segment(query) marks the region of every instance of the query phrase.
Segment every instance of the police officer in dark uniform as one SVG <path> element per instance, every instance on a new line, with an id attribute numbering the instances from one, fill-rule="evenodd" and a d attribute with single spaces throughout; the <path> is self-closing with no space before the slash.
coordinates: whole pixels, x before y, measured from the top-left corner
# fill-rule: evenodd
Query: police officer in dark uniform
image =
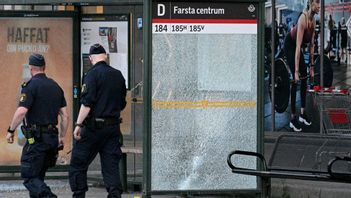
<path id="1" fill-rule="evenodd" d="M 57 197 L 44 182 L 45 174 L 48 168 L 55 165 L 57 157 L 59 144 L 63 145 L 63 139 L 67 130 L 68 124 L 68 115 L 63 91 L 59 85 L 53 80 L 47 77 L 45 73 L 45 60 L 43 56 L 39 54 L 32 54 L 29 58 L 29 67 L 32 78 L 26 83 L 22 83 L 22 89 L 18 108 L 14 114 L 12 121 L 8 129 L 7 138 L 8 143 L 12 144 L 14 141 L 14 131 L 23 120 L 28 121 L 21 128 L 27 140 L 22 152 L 21 161 L 21 176 L 24 180 L 24 186 L 29 190 L 30 198 L 48 198 Z M 58 123 L 58 117 L 60 117 L 60 135 L 56 126 Z"/>
<path id="2" fill-rule="evenodd" d="M 119 172 L 119 161 L 122 155 L 120 141 L 121 134 L 120 129 L 120 112 L 126 107 L 126 91 L 125 80 L 121 72 L 108 65 L 106 62 L 107 57 L 105 49 L 98 43 L 90 47 L 90 60 L 93 66 L 86 74 L 83 78 L 83 84 L 81 90 L 81 105 L 74 132 L 75 141 L 73 147 L 70 165 L 69 176 L 70 186 L 73 193 L 73 197 L 85 197 L 85 193 L 88 189 L 87 182 L 87 173 L 88 167 L 99 152 L 101 164 L 103 178 L 108 194 L 110 198 L 114 197 L 121 198 L 122 189 Z"/>

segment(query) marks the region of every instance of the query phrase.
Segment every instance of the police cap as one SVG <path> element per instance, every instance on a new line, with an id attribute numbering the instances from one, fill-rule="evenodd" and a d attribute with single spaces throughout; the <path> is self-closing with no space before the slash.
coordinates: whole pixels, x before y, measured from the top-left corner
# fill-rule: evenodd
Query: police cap
<path id="1" fill-rule="evenodd" d="M 90 48 L 89 54 L 91 55 L 94 54 L 104 54 L 102 53 L 106 54 L 106 52 L 102 45 L 101 45 L 97 43 L 97 44 L 92 45 Z"/>
<path id="2" fill-rule="evenodd" d="M 29 60 L 29 65 L 38 66 L 40 67 L 45 65 L 45 61 L 44 57 L 40 54 L 38 54 L 34 53 L 30 55 Z"/>

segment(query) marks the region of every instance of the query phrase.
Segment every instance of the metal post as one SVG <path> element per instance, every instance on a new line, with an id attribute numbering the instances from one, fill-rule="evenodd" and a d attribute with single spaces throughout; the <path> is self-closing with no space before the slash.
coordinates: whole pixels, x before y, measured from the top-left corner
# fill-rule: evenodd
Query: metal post
<path id="1" fill-rule="evenodd" d="M 343 11 L 342 16 L 345 17 L 344 14 L 344 10 L 345 0 L 341 0 L 343 8 Z"/>
<path id="2" fill-rule="evenodd" d="M 152 0 L 144 0 L 143 2 L 144 8 L 143 6 L 144 29 L 143 33 L 144 67 L 144 91 L 143 95 L 144 107 L 144 119 L 143 124 L 144 128 L 143 139 L 143 192 L 142 197 L 147 198 L 151 197 L 151 146 L 151 98 L 152 66 L 151 61 L 152 53 L 151 24 L 152 4 Z"/>
<path id="3" fill-rule="evenodd" d="M 324 0 L 322 0 L 321 3 L 320 20 L 320 75 L 320 82 L 322 89 L 324 85 L 323 67 L 324 65 L 324 38 L 325 36 L 324 31 L 325 23 L 324 18 L 325 20 L 325 7 Z M 324 133 L 323 132 L 323 115 L 321 110 L 320 112 L 320 134 Z M 322 105 L 322 110 L 323 108 L 323 102 Z"/>
<path id="4" fill-rule="evenodd" d="M 263 178 L 262 176 L 262 193 L 261 198 L 270 198 L 271 196 L 271 178 Z"/>
<path id="5" fill-rule="evenodd" d="M 258 91 L 258 120 L 257 147 L 257 151 L 260 153 L 264 153 L 264 102 L 263 98 L 265 93 L 264 90 L 264 70 L 263 66 L 258 68 L 259 73 L 258 78 L 258 86 L 259 84 Z M 265 26 L 264 28 L 265 20 L 265 10 L 264 3 L 260 3 L 259 6 L 258 27 L 258 32 L 260 36 L 258 36 L 259 40 L 258 41 L 258 65 L 264 65 L 264 59 L 263 61 L 265 47 L 264 40 L 265 36 L 263 36 L 265 31 Z M 268 194 L 266 193 L 267 181 L 262 177 L 257 177 L 258 185 L 261 189 L 260 190 L 260 197 L 262 198 L 266 196 Z M 257 168 L 262 169 L 263 169 L 262 164 L 257 161 L 256 164 L 257 164 Z"/>
<path id="6" fill-rule="evenodd" d="M 275 84 L 275 60 L 274 62 L 275 56 L 275 20 L 276 16 L 275 11 L 275 0 L 272 0 L 271 3 L 272 9 L 271 7 L 272 13 L 271 38 L 272 41 L 271 46 L 271 77 L 272 75 L 271 82 L 271 100 L 272 98 L 271 103 L 272 123 L 272 131 L 275 131 L 275 96 L 274 98 L 275 92 L 275 88 L 274 90 Z"/>

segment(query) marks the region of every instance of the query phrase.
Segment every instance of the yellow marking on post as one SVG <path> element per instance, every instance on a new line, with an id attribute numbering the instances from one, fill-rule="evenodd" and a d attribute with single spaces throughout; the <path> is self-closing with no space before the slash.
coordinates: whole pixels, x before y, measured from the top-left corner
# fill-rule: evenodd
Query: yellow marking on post
<path id="1" fill-rule="evenodd" d="M 127 97 L 126 100 L 128 103 L 135 104 L 143 104 L 143 98 L 139 98 Z"/>

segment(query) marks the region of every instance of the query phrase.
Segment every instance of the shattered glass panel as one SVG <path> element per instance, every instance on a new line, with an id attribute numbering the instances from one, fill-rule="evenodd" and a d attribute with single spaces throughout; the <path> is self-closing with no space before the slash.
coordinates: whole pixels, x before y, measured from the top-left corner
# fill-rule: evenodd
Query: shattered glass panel
<path id="1" fill-rule="evenodd" d="M 225 91 L 251 91 L 251 70 L 252 60 L 243 58 L 244 57 L 252 57 L 252 53 L 258 53 L 256 52 L 252 52 L 251 45 L 240 45 L 240 50 L 233 50 L 233 46 L 227 44 L 230 43 L 232 44 L 239 43 L 244 39 L 251 40 L 249 35 L 231 36 L 226 36 L 225 39 L 213 39 L 212 35 L 198 37 L 198 43 L 204 43 L 198 46 L 197 52 L 198 66 L 198 86 L 200 90 Z M 237 67 L 233 67 L 234 63 Z M 232 83 L 234 82 L 241 82 L 239 83 Z"/>
<path id="2" fill-rule="evenodd" d="M 152 136 L 151 187 L 153 191 L 204 190 L 257 189 L 257 177 L 233 174 L 227 164 L 227 155 L 233 150 L 239 150 L 257 151 L 257 34 L 225 34 L 221 35 L 191 34 L 153 34 L 152 85 Z M 242 161 L 242 166 L 256 169 L 256 159 Z"/>

